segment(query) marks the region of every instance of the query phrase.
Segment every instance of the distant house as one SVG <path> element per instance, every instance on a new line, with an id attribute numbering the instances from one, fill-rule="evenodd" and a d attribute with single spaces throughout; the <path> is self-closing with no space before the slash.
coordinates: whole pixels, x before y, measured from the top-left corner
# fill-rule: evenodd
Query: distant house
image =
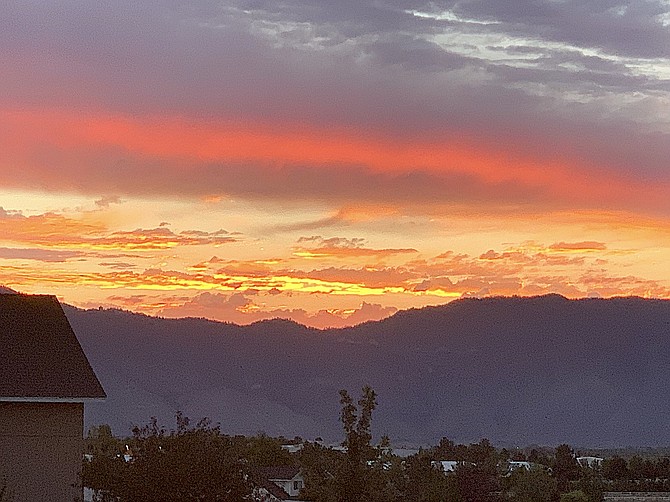
<path id="1" fill-rule="evenodd" d="M 509 473 L 510 472 L 520 469 L 523 469 L 527 471 L 530 471 L 532 467 L 531 463 L 527 461 L 508 461 L 507 465 Z"/>
<path id="2" fill-rule="evenodd" d="M 298 500 L 299 492 L 304 486 L 304 476 L 300 467 L 286 466 L 260 468 L 256 474 L 256 483 L 257 489 L 254 491 L 259 494 L 270 494 L 265 498 L 257 498 L 257 500 L 279 501 L 294 500 Z"/>
<path id="3" fill-rule="evenodd" d="M 57 299 L 53 296 L 12 294 L 0 294 L 0 451 L 2 455 L 0 466 L 0 482 L 5 481 L 17 501 L 70 502 L 83 499 L 80 476 L 83 450 L 83 414 L 85 400 L 105 398 L 105 394 L 84 353 Z"/>
<path id="4" fill-rule="evenodd" d="M 454 460 L 442 460 L 440 461 L 432 461 L 431 464 L 433 468 L 440 470 L 446 474 L 455 472 L 459 466 L 469 465 L 474 467 L 475 464 L 469 462 Z M 505 465 L 498 464 L 499 469 L 500 467 L 507 470 L 505 475 L 509 476 L 513 472 L 520 469 L 528 471 L 536 468 L 547 469 L 546 467 L 526 461 L 507 461 Z"/>
<path id="5" fill-rule="evenodd" d="M 445 473 L 454 472 L 459 465 L 463 465 L 464 463 L 463 461 L 453 460 L 443 460 L 439 461 L 432 461 L 431 463 L 432 467 L 440 470 Z"/>
<path id="6" fill-rule="evenodd" d="M 583 467 L 593 468 L 599 466 L 601 466 L 604 459 L 600 457 L 588 456 L 582 456 L 576 458 L 579 465 Z"/>
<path id="7" fill-rule="evenodd" d="M 303 443 L 299 443 L 297 444 L 282 444 L 281 447 L 284 450 L 290 453 L 296 453 L 302 450 L 304 445 Z"/>

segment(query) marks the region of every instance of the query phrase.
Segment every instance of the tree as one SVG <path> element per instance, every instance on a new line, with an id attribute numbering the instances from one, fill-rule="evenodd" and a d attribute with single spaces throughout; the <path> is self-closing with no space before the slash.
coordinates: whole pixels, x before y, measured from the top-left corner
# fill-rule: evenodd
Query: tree
<path id="1" fill-rule="evenodd" d="M 615 456 L 603 461 L 603 476 L 607 479 L 617 481 L 627 480 L 629 476 L 627 463 L 626 460 L 619 456 Z"/>
<path id="2" fill-rule="evenodd" d="M 111 490 L 122 484 L 126 467 L 123 455 L 125 451 L 124 443 L 120 439 L 113 437 L 110 425 L 91 426 L 85 439 L 85 449 L 87 456 L 82 465 L 82 479 L 84 486 L 95 490 L 97 494 L 96 499 L 105 502 L 115 500 L 110 494 Z"/>
<path id="3" fill-rule="evenodd" d="M 377 404 L 375 391 L 368 384 L 362 388 L 362 395 L 358 402 L 357 408 L 348 392 L 344 389 L 339 391 L 341 408 L 340 419 L 342 423 L 346 439 L 342 443 L 346 450 L 345 459 L 342 463 L 338 472 L 336 488 L 338 500 L 342 502 L 371 500 L 371 495 L 366 482 L 365 476 L 368 469 L 367 462 L 374 459 L 375 451 L 371 444 L 372 437 L 371 430 L 371 422 L 372 414 Z"/>
<path id="4" fill-rule="evenodd" d="M 542 468 L 534 468 L 529 471 L 525 469 L 518 469 L 514 470 L 506 481 L 507 486 L 506 491 L 509 498 L 517 502 L 552 502 L 558 500 L 558 488 L 556 480 L 550 476 L 548 472 Z"/>
<path id="5" fill-rule="evenodd" d="M 122 502 L 167 502 L 190 501 L 215 502 L 238 502 L 251 494 L 251 486 L 247 479 L 246 466 L 240 459 L 239 452 L 231 438 L 220 433 L 219 427 L 214 427 L 205 418 L 192 428 L 187 418 L 177 413 L 177 429 L 169 432 L 163 427 L 159 427 L 155 418 L 142 428 L 135 427 L 131 441 L 133 457 L 130 462 L 118 461 L 112 479 L 102 480 L 94 476 L 98 473 L 93 469 L 84 469 L 84 485 L 102 490 L 102 494 L 111 498 L 117 497 Z M 102 481 L 108 482 L 108 486 L 101 486 Z"/>
<path id="6" fill-rule="evenodd" d="M 97 426 L 92 426 L 89 430 L 86 438 L 85 439 L 85 448 L 87 453 L 93 455 L 102 455 L 110 457 L 115 457 L 123 453 L 123 444 L 121 440 L 113 436 L 110 425 L 105 424 Z"/>
<path id="7" fill-rule="evenodd" d="M 446 437 L 442 437 L 439 442 L 437 446 L 433 448 L 433 452 L 432 456 L 433 460 L 464 460 L 464 458 L 459 458 L 458 456 L 459 452 L 456 445 L 453 441 Z"/>
<path id="8" fill-rule="evenodd" d="M 563 493 L 560 497 L 560 502 L 590 502 L 591 500 L 582 490 L 570 491 L 572 492 Z"/>
<path id="9" fill-rule="evenodd" d="M 404 497 L 401 499 L 408 502 L 447 502 L 459 500 L 455 477 L 447 474 L 431 465 L 431 460 L 429 455 L 423 453 L 419 453 L 407 459 L 405 463 L 406 486 L 404 487 Z"/>
<path id="10" fill-rule="evenodd" d="M 644 461 L 639 455 L 635 455 L 628 460 L 628 475 L 629 479 L 636 480 L 640 480 L 645 479 L 644 468 Z"/>
<path id="11" fill-rule="evenodd" d="M 495 470 L 494 468 L 492 472 L 489 466 L 480 466 L 469 463 L 464 463 L 457 466 L 455 470 L 455 475 L 456 483 L 460 500 L 467 502 L 484 502 L 497 500 L 497 493 L 500 488 Z"/>
<path id="12" fill-rule="evenodd" d="M 488 439 L 484 438 L 478 443 L 473 443 L 469 445 L 467 452 L 467 460 L 477 466 L 482 470 L 491 474 L 492 475 L 496 475 L 496 468 L 498 461 L 498 456 L 496 450 L 492 445 Z"/>
<path id="13" fill-rule="evenodd" d="M 533 448 L 530 452 L 528 456 L 528 461 L 532 463 L 544 465 L 550 467 L 554 464 L 546 451 Z"/>
<path id="14" fill-rule="evenodd" d="M 246 438 L 240 438 L 240 456 L 245 458 L 251 468 L 258 468 L 274 466 L 292 466 L 296 464 L 296 460 L 289 452 L 282 448 L 282 440 L 259 433 L 258 435 Z"/>
<path id="15" fill-rule="evenodd" d="M 557 447 L 555 451 L 555 457 L 553 469 L 554 470 L 554 474 L 558 482 L 558 487 L 561 492 L 565 492 L 569 490 L 570 481 L 574 481 L 579 478 L 580 470 L 573 451 L 571 447 L 565 443 Z"/>
<path id="16" fill-rule="evenodd" d="M 341 452 L 332 449 L 324 446 L 316 442 L 313 443 L 309 442 L 304 444 L 303 448 L 297 453 L 298 460 L 303 470 L 305 477 L 305 486 L 300 494 L 301 498 L 322 502 L 336 502 L 337 498 L 336 493 L 336 486 L 337 482 L 336 475 L 339 470 L 343 455 Z"/>
<path id="17" fill-rule="evenodd" d="M 605 489 L 605 485 L 600 466 L 594 466 L 594 467 L 582 470 L 583 474 L 580 480 L 576 484 L 576 490 L 584 493 L 590 502 L 599 502 L 602 500 Z"/>

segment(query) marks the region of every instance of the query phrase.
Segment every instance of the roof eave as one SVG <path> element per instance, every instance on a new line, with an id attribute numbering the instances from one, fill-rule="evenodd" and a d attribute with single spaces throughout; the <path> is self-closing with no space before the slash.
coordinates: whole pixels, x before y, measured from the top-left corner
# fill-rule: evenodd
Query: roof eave
<path id="1" fill-rule="evenodd" d="M 29 403 L 83 403 L 97 401 L 102 401 L 106 399 L 106 397 L 43 397 L 23 396 L 19 397 L 15 396 L 0 396 L 0 402 Z"/>

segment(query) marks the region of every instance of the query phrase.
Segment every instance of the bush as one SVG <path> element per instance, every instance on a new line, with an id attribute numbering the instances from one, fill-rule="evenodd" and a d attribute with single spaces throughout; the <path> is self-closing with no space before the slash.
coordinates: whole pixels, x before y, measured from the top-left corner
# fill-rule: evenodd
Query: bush
<path id="1" fill-rule="evenodd" d="M 589 498 L 584 492 L 580 490 L 576 490 L 562 494 L 560 498 L 560 502 L 590 502 Z"/>

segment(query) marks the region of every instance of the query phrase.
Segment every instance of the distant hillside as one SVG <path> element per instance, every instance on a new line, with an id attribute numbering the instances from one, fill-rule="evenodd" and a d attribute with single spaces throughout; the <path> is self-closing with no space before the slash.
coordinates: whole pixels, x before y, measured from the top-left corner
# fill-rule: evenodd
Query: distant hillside
<path id="1" fill-rule="evenodd" d="M 207 416 L 220 423 L 225 432 L 296 435 L 340 439 L 338 389 L 346 388 L 356 395 L 363 384 L 370 383 L 380 396 L 372 426 L 378 434 L 386 433 L 398 441 L 436 443 L 442 435 L 461 441 L 488 439 L 519 444 L 556 444 L 562 442 L 585 446 L 670 445 L 670 384 L 670 301 L 634 298 L 569 300 L 557 295 L 531 298 L 461 299 L 443 306 L 404 311 L 382 321 L 366 323 L 353 328 L 319 331 L 280 319 L 242 326 L 197 319 L 168 320 L 114 310 L 80 310 L 66 306 L 66 313 L 109 396 L 106 402 L 88 405 L 87 424 L 110 423 L 117 434 L 127 434 L 132 424 L 144 424 L 153 414 L 170 426 L 175 409 L 195 419 Z"/>

